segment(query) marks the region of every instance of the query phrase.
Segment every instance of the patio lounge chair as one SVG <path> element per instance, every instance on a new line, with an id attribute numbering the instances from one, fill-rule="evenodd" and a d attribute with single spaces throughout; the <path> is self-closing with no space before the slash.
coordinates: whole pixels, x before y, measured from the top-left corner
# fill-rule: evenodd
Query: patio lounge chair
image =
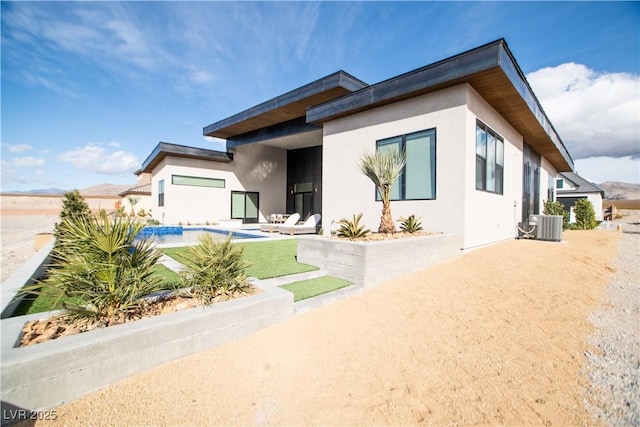
<path id="1" fill-rule="evenodd" d="M 268 233 L 278 232 L 282 227 L 289 226 L 293 226 L 299 221 L 300 215 L 297 213 L 293 213 L 295 214 L 290 215 L 284 223 L 280 224 L 273 223 L 265 224 L 260 224 L 260 230 L 264 232 L 270 232 Z"/>
<path id="2" fill-rule="evenodd" d="M 311 216 L 301 225 L 282 226 L 279 230 L 281 234 L 287 234 L 291 235 L 300 234 L 317 234 L 317 226 L 320 221 L 321 215 L 319 214 L 315 214 Z"/>

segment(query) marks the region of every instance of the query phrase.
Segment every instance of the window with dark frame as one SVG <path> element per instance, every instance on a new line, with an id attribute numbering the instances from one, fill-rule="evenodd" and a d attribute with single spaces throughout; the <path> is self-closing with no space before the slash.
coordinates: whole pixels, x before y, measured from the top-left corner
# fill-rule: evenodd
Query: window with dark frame
<path id="1" fill-rule="evenodd" d="M 564 182 L 563 179 L 557 179 L 556 182 L 556 188 L 559 189 L 563 189 Z"/>
<path id="2" fill-rule="evenodd" d="M 500 194 L 503 194 L 504 186 L 504 140 L 497 133 L 483 123 L 478 121 L 476 127 L 476 171 L 475 178 L 477 190 Z"/>
<path id="3" fill-rule="evenodd" d="M 164 180 L 160 180 L 158 183 L 158 205 L 159 207 L 163 207 L 164 205 Z"/>
<path id="4" fill-rule="evenodd" d="M 175 185 L 193 186 L 206 187 L 221 188 L 225 188 L 226 183 L 224 179 L 203 177 L 194 176 L 176 175 L 172 175 L 172 184 Z"/>
<path id="5" fill-rule="evenodd" d="M 436 198 L 436 128 L 430 129 L 376 141 L 376 149 L 380 151 L 393 151 L 404 154 L 406 159 L 405 166 L 397 181 L 393 185 L 391 191 L 391 200 L 395 201 L 404 200 L 432 200 Z M 381 201 L 380 195 L 376 189 L 376 200 Z"/>

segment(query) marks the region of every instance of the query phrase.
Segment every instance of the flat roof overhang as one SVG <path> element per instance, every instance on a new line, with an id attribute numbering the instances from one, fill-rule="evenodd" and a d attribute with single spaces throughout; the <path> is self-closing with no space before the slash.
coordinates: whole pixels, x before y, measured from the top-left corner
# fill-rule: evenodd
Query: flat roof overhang
<path id="1" fill-rule="evenodd" d="M 233 154 L 229 153 L 174 144 L 164 142 L 160 142 L 144 161 L 140 170 L 142 172 L 152 172 L 155 167 L 167 156 L 173 156 L 194 159 L 213 161 L 217 162 L 228 163 L 233 160 Z"/>
<path id="2" fill-rule="evenodd" d="M 433 64 L 364 88 L 356 92 L 322 104 L 310 107 L 307 112 L 307 122 L 320 126 L 325 122 L 420 95 L 432 92 L 463 83 L 468 83 L 500 114 L 523 136 L 526 142 L 538 153 L 543 156 L 559 171 L 573 171 L 573 160 L 543 110 L 504 40 L 500 39 L 496 41 Z"/>
<path id="3" fill-rule="evenodd" d="M 234 115 L 203 128 L 203 134 L 207 136 L 228 139 L 271 126 L 305 116 L 308 107 L 326 102 L 353 92 L 367 86 L 367 84 L 343 71 L 339 71 L 286 93 Z"/>

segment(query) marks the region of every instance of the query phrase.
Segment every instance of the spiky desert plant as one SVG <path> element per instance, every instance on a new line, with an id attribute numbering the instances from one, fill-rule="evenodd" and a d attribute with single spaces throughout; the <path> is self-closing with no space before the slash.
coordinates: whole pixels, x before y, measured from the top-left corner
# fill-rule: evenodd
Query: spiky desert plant
<path id="1" fill-rule="evenodd" d="M 185 267 L 181 273 L 182 284 L 186 288 L 190 288 L 195 295 L 202 299 L 206 303 L 210 303 L 217 295 L 230 295 L 236 291 L 240 291 L 250 286 L 247 281 L 246 269 L 251 265 L 244 261 L 242 247 L 231 243 L 231 235 L 224 241 L 215 241 L 209 233 L 203 233 L 198 239 L 198 245 L 187 247 L 188 253 L 182 260 Z"/>
<path id="2" fill-rule="evenodd" d="M 365 153 L 361 158 L 359 166 L 362 173 L 370 179 L 374 183 L 383 203 L 381 219 L 378 231 L 380 233 L 395 233 L 396 231 L 392 216 L 390 207 L 391 189 L 394 183 L 399 177 L 405 165 L 405 155 L 392 150 L 384 151 L 377 150 L 373 154 L 369 153 Z"/>
<path id="3" fill-rule="evenodd" d="M 131 196 L 127 196 L 127 200 L 129 203 L 131 207 L 131 209 L 130 216 L 134 217 L 135 215 L 135 205 L 139 202 L 140 198 L 139 197 Z"/>
<path id="4" fill-rule="evenodd" d="M 423 230 L 422 224 L 420 220 L 423 217 L 417 218 L 413 214 L 406 218 L 400 218 L 401 223 L 400 227 L 401 231 L 412 234 L 419 231 Z"/>
<path id="5" fill-rule="evenodd" d="M 141 297 L 161 289 L 160 280 L 151 270 L 161 255 L 153 246 L 151 240 L 134 240 L 144 225 L 125 218 L 109 218 L 104 212 L 96 217 L 78 218 L 61 223 L 61 238 L 54 250 L 53 263 L 44 280 L 25 290 L 36 294 L 45 294 L 55 298 L 54 308 L 64 308 L 71 317 L 87 319 L 109 326 L 115 322 L 123 321 L 128 312 L 139 306 Z"/>
<path id="6" fill-rule="evenodd" d="M 338 224 L 340 225 L 336 233 L 338 237 L 347 238 L 351 240 L 364 237 L 371 231 L 359 223 L 363 215 L 364 214 L 360 213 L 356 215 L 354 214 L 351 220 L 344 218 L 339 220 Z"/>

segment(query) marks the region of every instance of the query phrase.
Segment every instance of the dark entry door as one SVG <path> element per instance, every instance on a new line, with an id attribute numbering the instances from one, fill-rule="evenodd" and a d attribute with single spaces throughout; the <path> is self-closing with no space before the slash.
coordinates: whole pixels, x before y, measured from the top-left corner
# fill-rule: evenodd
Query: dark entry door
<path id="1" fill-rule="evenodd" d="M 231 219 L 242 219 L 244 223 L 257 223 L 259 218 L 259 192 L 247 192 L 231 191 Z"/>
<path id="2" fill-rule="evenodd" d="M 524 143 L 523 152 L 523 179 L 522 220 L 523 224 L 528 224 L 530 214 L 539 214 L 540 194 L 540 172 L 541 158 L 528 144 Z"/>
<path id="3" fill-rule="evenodd" d="M 313 192 L 300 192 L 294 194 L 294 205 L 295 211 L 301 215 L 301 220 L 305 220 L 313 214 Z"/>

